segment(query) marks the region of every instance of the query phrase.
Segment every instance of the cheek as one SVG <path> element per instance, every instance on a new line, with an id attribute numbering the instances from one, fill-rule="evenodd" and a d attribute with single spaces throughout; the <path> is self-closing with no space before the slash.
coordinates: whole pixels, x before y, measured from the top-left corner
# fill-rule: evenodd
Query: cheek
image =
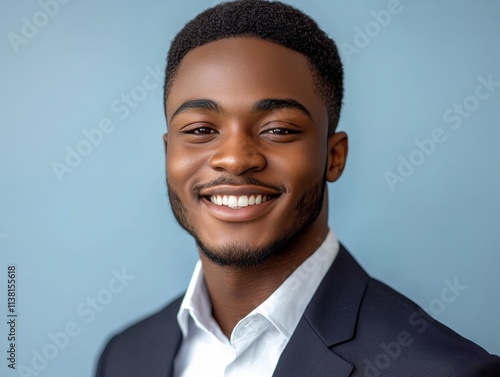
<path id="1" fill-rule="evenodd" d="M 326 142 L 320 144 L 317 142 L 298 144 L 295 148 L 291 148 L 281 153 L 279 157 L 274 160 L 275 168 L 272 170 L 279 172 L 278 174 L 282 174 L 287 177 L 290 182 L 296 185 L 305 185 L 309 186 L 316 183 L 324 174 L 326 159 Z"/>
<path id="2" fill-rule="evenodd" d="M 167 149 L 166 160 L 166 168 L 167 178 L 171 185 L 184 185 L 176 188 L 178 189 L 183 188 L 186 183 L 199 171 L 203 164 L 207 159 L 206 153 L 202 153 L 198 150 L 176 146 L 175 143 L 171 143 Z"/>

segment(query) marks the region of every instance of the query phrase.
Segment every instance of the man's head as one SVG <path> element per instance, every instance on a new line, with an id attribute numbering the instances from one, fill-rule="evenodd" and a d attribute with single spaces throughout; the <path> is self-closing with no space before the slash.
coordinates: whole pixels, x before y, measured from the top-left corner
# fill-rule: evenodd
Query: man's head
<path id="1" fill-rule="evenodd" d="M 339 120 L 343 96 L 343 67 L 335 43 L 325 32 L 320 29 L 315 21 L 294 7 L 280 2 L 273 2 L 262 0 L 242 0 L 223 3 L 206 10 L 185 25 L 172 42 L 168 55 L 165 77 L 164 96 L 165 103 L 180 64 L 187 53 L 196 48 L 217 40 L 234 37 L 252 36 L 273 42 L 303 54 L 309 62 L 318 93 L 325 102 L 328 112 L 328 119 L 329 135 L 334 133 Z"/>
<path id="2" fill-rule="evenodd" d="M 342 172 L 347 152 L 347 139 L 345 133 L 334 133 L 342 96 L 342 69 L 333 43 L 307 16 L 284 4 L 259 1 L 239 1 L 219 5 L 203 13 L 186 25 L 173 42 L 169 55 L 165 91 L 168 132 L 165 139 L 169 196 L 174 214 L 180 225 L 195 238 L 203 257 L 219 265 L 237 267 L 254 267 L 273 257 L 296 248 L 318 248 L 318 239 L 324 236 L 327 228 L 326 181 L 335 181 Z M 322 52 L 320 40 L 327 44 Z M 332 114 L 332 106 L 337 106 L 336 114 Z M 334 54 L 334 62 L 327 61 Z"/>

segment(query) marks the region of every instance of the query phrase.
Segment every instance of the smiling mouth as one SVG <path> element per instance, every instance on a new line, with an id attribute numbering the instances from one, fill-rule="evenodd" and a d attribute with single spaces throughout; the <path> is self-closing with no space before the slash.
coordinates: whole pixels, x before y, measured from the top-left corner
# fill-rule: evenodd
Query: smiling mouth
<path id="1" fill-rule="evenodd" d="M 272 195 L 268 195 L 257 194 L 253 195 L 215 195 L 205 196 L 205 198 L 214 204 L 219 206 L 223 206 L 228 207 L 232 209 L 239 209 L 261 204 L 265 203 L 278 197 L 280 194 Z"/>

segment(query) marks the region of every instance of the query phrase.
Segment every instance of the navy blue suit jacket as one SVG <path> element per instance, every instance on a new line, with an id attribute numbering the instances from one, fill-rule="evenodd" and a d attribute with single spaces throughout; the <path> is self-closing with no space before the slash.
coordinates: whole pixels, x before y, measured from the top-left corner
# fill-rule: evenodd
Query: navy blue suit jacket
<path id="1" fill-rule="evenodd" d="M 289 342 L 283 352 L 272 377 L 334 377 L 360 376 L 374 377 L 383 376 L 406 377 L 487 377 L 500 376 L 500 357 L 488 354 L 485 350 L 429 317 L 413 302 L 377 280 L 370 278 L 346 250 L 341 245 L 339 253 L 308 306 Z M 183 337 L 175 318 L 182 299 L 181 297 L 161 311 L 130 327 L 110 340 L 103 352 L 98 364 L 96 377 L 173 377 L 173 363 Z"/>

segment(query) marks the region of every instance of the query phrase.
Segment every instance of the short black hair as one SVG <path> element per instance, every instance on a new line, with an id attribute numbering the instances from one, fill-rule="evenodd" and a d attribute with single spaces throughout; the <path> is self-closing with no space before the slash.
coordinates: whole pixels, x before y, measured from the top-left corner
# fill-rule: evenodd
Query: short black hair
<path id="1" fill-rule="evenodd" d="M 164 103 L 165 103 L 177 71 L 182 60 L 188 52 L 196 48 L 217 40 L 234 37 L 255 37 L 273 42 L 303 54 L 309 61 L 318 93 L 325 103 L 328 111 L 328 135 L 334 134 L 339 120 L 343 94 L 343 67 L 334 41 L 319 27 L 315 21 L 301 11 L 290 5 L 277 1 L 255 0 L 238 0 L 219 4 L 204 11 L 186 24 L 173 40 L 168 53 L 164 89 Z"/>

